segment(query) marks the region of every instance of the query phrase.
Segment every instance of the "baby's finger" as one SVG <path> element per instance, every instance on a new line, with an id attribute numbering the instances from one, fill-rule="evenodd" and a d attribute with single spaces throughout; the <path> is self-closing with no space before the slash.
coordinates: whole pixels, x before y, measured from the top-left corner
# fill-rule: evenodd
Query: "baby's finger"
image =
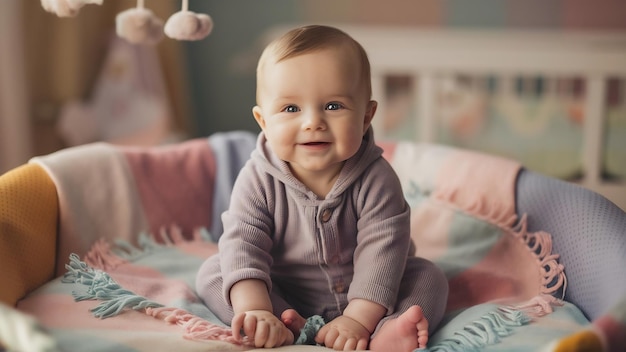
<path id="1" fill-rule="evenodd" d="M 314 339 L 316 343 L 321 344 L 323 344 L 325 340 L 327 332 L 329 331 L 328 326 L 327 324 L 326 326 L 324 326 L 319 330 Z"/>
<path id="2" fill-rule="evenodd" d="M 330 329 L 324 338 L 323 344 L 327 347 L 332 349 L 335 344 L 335 342 L 339 336 L 339 332 L 335 329 Z"/>
<path id="3" fill-rule="evenodd" d="M 257 317 L 251 314 L 250 315 L 246 314 L 246 316 L 243 322 L 243 330 L 246 336 L 250 338 L 254 338 L 255 336 L 257 325 Z"/>
<path id="4" fill-rule="evenodd" d="M 287 329 L 283 327 L 275 325 L 270 325 L 270 329 L 268 338 L 266 343 L 266 347 L 275 347 L 279 346 L 284 345 L 287 339 L 287 335 L 286 333 Z"/>
<path id="5" fill-rule="evenodd" d="M 256 347 L 274 347 L 269 344 L 270 329 L 268 324 L 264 321 L 257 321 L 255 334 L 254 335 L 254 343 Z"/>
<path id="6" fill-rule="evenodd" d="M 244 313 L 240 313 L 236 315 L 232 319 L 231 323 L 231 327 L 234 339 L 240 340 L 242 339 L 241 332 L 246 314 Z"/>
<path id="7" fill-rule="evenodd" d="M 289 329 L 285 329 L 284 331 L 283 329 L 283 338 L 281 342 L 281 345 L 290 345 L 294 343 L 295 336 L 294 335 Z"/>
<path id="8" fill-rule="evenodd" d="M 292 332 L 287 328 L 283 326 L 274 326 L 272 329 L 272 333 L 270 338 L 274 338 L 273 346 L 276 347 L 286 345 L 291 345 L 294 341 L 294 337 Z"/>

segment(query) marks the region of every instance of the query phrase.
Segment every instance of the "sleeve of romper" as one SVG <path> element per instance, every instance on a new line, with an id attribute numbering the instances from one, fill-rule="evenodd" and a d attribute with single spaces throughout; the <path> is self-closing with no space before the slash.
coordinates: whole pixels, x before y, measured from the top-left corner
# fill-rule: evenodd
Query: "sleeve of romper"
<path id="1" fill-rule="evenodd" d="M 348 299 L 360 298 L 378 303 L 386 307 L 389 314 L 393 311 L 411 242 L 410 233 L 410 208 L 405 200 L 399 179 L 388 163 L 382 158 L 367 170 L 362 179 L 362 184 L 357 196 L 357 210 L 359 218 L 357 222 L 357 245 L 354 255 L 354 276 L 348 292 Z"/>
<path id="2" fill-rule="evenodd" d="M 253 163 L 249 161 L 239 175 L 234 185 L 229 208 L 222 216 L 224 231 L 219 241 L 219 251 L 223 282 L 223 293 L 227 302 L 231 304 L 229 292 L 234 284 L 244 279 L 258 279 L 264 281 L 268 288 L 268 293 L 271 289 L 270 269 L 272 262 L 270 252 L 272 245 L 273 218 L 269 210 L 273 208 L 273 197 L 267 196 L 266 191 L 271 185 L 257 173 Z"/>

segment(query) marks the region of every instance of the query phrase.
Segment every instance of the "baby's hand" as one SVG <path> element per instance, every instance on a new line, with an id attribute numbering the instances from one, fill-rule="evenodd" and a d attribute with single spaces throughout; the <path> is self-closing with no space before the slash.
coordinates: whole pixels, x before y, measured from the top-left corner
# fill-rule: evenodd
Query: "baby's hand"
<path id="1" fill-rule="evenodd" d="M 293 344 L 294 336 L 292 332 L 275 316 L 271 312 L 263 310 L 254 310 L 237 314 L 233 317 L 231 325 L 234 338 L 241 340 L 241 335 L 240 331 L 243 330 L 244 334 L 250 338 L 256 347 L 261 347 L 270 348 L 285 345 Z"/>
<path id="2" fill-rule="evenodd" d="M 339 316 L 322 327 L 315 338 L 316 342 L 330 348 L 347 351 L 352 350 L 363 350 L 367 349 L 369 341 L 370 333 L 364 326 L 355 320 L 346 316 Z"/>

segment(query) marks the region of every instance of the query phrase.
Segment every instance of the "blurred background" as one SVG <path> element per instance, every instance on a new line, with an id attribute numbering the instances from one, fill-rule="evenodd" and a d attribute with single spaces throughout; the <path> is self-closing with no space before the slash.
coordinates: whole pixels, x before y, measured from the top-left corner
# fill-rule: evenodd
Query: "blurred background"
<path id="1" fill-rule="evenodd" d="M 0 6 L 0 173 L 24 163 L 32 156 L 50 153 L 65 147 L 97 141 L 136 145 L 151 145 L 210 135 L 216 132 L 240 129 L 259 131 L 250 111 L 255 102 L 255 65 L 263 47 L 262 35 L 275 26 L 306 23 L 319 23 L 445 30 L 449 29 L 605 33 L 626 33 L 626 2 L 621 0 L 279 0 L 189 0 L 189 10 L 209 14 L 215 23 L 212 33 L 201 41 L 183 42 L 164 37 L 155 47 L 131 45 L 115 36 L 115 18 L 118 13 L 138 5 L 135 0 L 104 0 L 103 6 L 86 5 L 76 17 L 61 18 L 44 11 L 39 0 L 1 0 Z M 607 179 L 626 180 L 626 109 L 622 109 L 609 117 L 612 145 L 611 170 L 603 172 Z M 581 128 L 564 133 L 579 116 L 574 112 L 545 130 L 542 139 L 562 139 L 560 148 L 570 148 L 573 155 L 579 152 Z M 440 142 L 483 150 L 492 124 L 482 126 L 482 132 L 468 135 L 467 129 L 455 132 L 453 123 L 437 135 Z M 575 179 L 581 171 L 576 155 L 559 167 L 552 161 L 541 160 L 535 164 L 536 155 L 523 161 L 539 171 L 566 179 Z M 181 8 L 181 0 L 146 0 L 144 5 L 164 21 Z M 625 107 L 624 77 L 616 77 L 608 91 L 609 98 Z M 451 77 L 449 87 L 475 87 L 477 77 Z M 407 77 L 388 77 L 387 89 L 401 92 L 407 85 Z M 567 83 L 574 96 L 585 89 L 574 78 Z M 388 134 L 390 138 L 401 139 L 412 138 L 401 135 L 408 122 Z M 529 83 L 540 92 L 546 83 L 538 79 Z M 489 90 L 490 80 L 484 77 L 477 80 Z"/>

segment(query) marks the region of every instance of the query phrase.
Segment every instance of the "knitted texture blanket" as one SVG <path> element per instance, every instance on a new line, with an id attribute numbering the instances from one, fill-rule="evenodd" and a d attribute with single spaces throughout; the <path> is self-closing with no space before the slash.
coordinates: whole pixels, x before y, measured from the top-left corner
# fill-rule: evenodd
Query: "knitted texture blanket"
<path id="1" fill-rule="evenodd" d="M 128 350 L 242 350 L 249 341 L 234 341 L 227 325 L 220 321 L 202 303 L 193 290 L 196 271 L 203 260 L 216 252 L 215 241 L 219 235 L 218 214 L 227 207 L 227 194 L 239 169 L 253 148 L 255 136 L 243 134 L 213 136 L 187 142 L 180 145 L 146 150 L 96 144 L 34 160 L 46 168 L 57 185 L 61 210 L 58 269 L 63 278 L 52 281 L 20 302 L 19 310 L 34 315 L 61 347 L 89 346 L 92 351 L 117 349 Z M 592 336 L 612 336 L 598 334 L 576 307 L 561 301 L 567 281 L 557 253 L 552 253 L 550 233 L 526 231 L 525 218 L 516 217 L 514 187 L 520 164 L 507 160 L 441 146 L 396 143 L 383 145 L 386 157 L 399 175 L 412 210 L 411 231 L 419 255 L 430 259 L 443 269 L 449 279 L 450 293 L 446 318 L 429 342 L 430 351 L 505 351 L 538 350 L 593 331 Z M 295 350 L 320 349 L 315 346 L 298 346 Z"/>

